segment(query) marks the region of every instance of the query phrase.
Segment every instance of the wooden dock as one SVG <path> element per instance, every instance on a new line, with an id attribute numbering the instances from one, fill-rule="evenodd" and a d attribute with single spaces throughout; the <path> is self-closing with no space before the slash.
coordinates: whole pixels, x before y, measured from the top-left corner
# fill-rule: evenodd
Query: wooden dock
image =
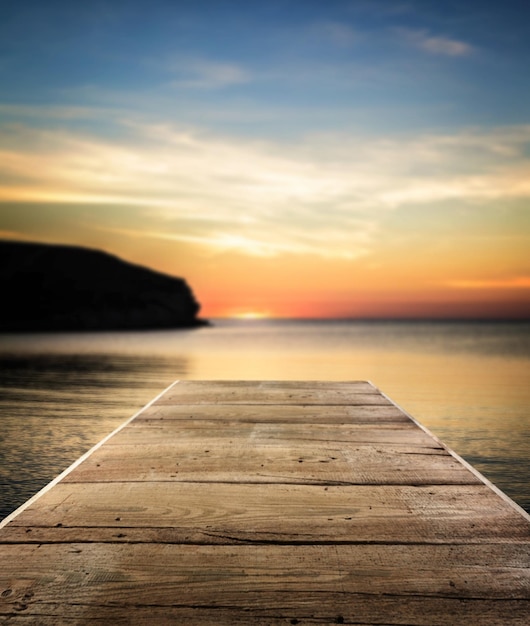
<path id="1" fill-rule="evenodd" d="M 268 624 L 400 624 L 433 626 L 530 624 L 530 517 L 368 382 L 284 382 L 188 381 L 174 384 L 5 521 L 0 531 L 0 624 L 156 624 Z"/>

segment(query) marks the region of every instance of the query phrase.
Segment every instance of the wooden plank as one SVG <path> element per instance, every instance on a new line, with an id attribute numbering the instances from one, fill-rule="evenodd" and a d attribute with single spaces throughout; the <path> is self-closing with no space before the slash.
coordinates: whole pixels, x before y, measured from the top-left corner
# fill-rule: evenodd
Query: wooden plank
<path id="1" fill-rule="evenodd" d="M 473 522 L 469 522 L 469 529 L 466 537 L 456 534 L 452 539 L 441 533 L 436 536 L 425 538 L 425 534 L 419 535 L 416 540 L 409 535 L 409 542 L 394 542 L 386 537 L 378 543 L 379 539 L 366 540 L 366 532 L 358 541 L 356 536 L 345 536 L 331 537 L 331 532 L 319 543 L 299 537 L 292 540 L 287 537 L 277 539 L 265 536 L 253 538 L 249 532 L 245 536 L 227 535 L 214 530 L 191 532 L 188 527 L 171 527 L 141 526 L 135 527 L 113 526 L 78 527 L 48 526 L 21 526 L 10 525 L 2 529 L 0 546 L 11 544 L 71 544 L 75 543 L 138 544 L 148 544 L 209 545 L 213 546 L 230 545 L 282 545 L 320 545 L 339 550 L 345 545 L 383 545 L 389 543 L 396 545 L 412 545 L 416 543 L 428 545 L 451 545 L 457 550 L 461 544 L 486 545 L 510 543 L 525 546 L 528 542 L 528 535 L 522 528 L 514 530 L 510 522 L 500 521 L 496 536 L 492 521 L 488 522 L 489 531 L 473 535 L 472 530 Z M 492 562 L 491 568 L 503 565 Z M 389 523 L 384 528 L 388 529 Z M 506 530 L 506 536 L 502 534 Z"/>
<path id="2" fill-rule="evenodd" d="M 114 595 L 129 603 L 172 605 L 175 596 L 167 593 L 169 585 L 185 584 L 186 601 L 191 604 L 241 601 L 241 585 L 245 586 L 245 593 L 260 592 L 265 587 L 282 591 L 336 591 L 339 587 L 343 593 L 379 595 L 383 593 L 448 597 L 469 597 L 471 588 L 473 596 L 491 599 L 525 599 L 530 583 L 530 574 L 527 565 L 530 554 L 519 546 L 502 545 L 491 551 L 481 546 L 460 546 L 458 551 L 445 546 L 344 546 L 332 553 L 324 546 L 252 546 L 108 545 L 95 543 L 89 544 L 26 546 L 23 551 L 14 546 L 5 546 L 5 555 L 11 558 L 14 580 L 21 579 L 31 569 L 34 577 L 50 576 L 57 586 L 54 595 L 59 601 L 67 601 L 69 592 L 64 583 L 66 577 L 77 578 L 81 601 L 83 592 L 90 594 L 92 585 L 97 587 L 112 580 Z M 49 573 L 49 560 L 59 554 L 57 571 Z M 509 564 L 492 570 L 489 565 L 493 557 Z M 6 594 L 10 602 L 16 601 L 17 591 L 16 586 L 11 594 Z"/>
<path id="3" fill-rule="evenodd" d="M 228 384 L 224 381 L 185 381 L 174 387 L 157 401 L 156 405 L 171 404 L 244 404 L 248 405 L 257 404 L 306 405 L 310 404 L 317 405 L 391 405 L 392 403 L 372 386 L 367 383 L 334 383 L 330 386 L 320 383 L 306 383 L 302 384 L 289 382 L 282 383 L 272 382 L 235 382 Z"/>
<path id="4" fill-rule="evenodd" d="M 528 626 L 528 602 L 524 600 L 502 600 L 447 598 L 432 598 L 408 596 L 380 596 L 348 595 L 339 591 L 318 594 L 318 603 L 314 593 L 271 593 L 266 590 L 247 601 L 245 606 L 221 605 L 197 606 L 185 604 L 166 606 L 115 603 L 111 605 L 102 604 L 60 603 L 45 602 L 27 606 L 27 600 L 21 602 L 15 618 L 11 612 L 5 623 L 27 624 L 45 626 L 90 624 L 99 626 L 120 625 L 132 626 L 150 624 L 165 626 L 180 624 L 191 626 L 213 625 L 218 626 L 230 625 L 285 626 L 291 624 L 305 625 L 320 624 L 355 624 L 359 626 L 387 625 L 424 626 L 466 626 L 475 625 L 500 626 Z M 23 610 L 30 611 L 30 615 L 23 615 Z"/>
<path id="5" fill-rule="evenodd" d="M 151 419 L 135 421 L 127 428 L 118 433 L 106 443 L 107 447 L 137 444 L 161 444 L 182 439 L 206 441 L 228 444 L 236 438 L 252 436 L 256 445 L 271 445 L 275 442 L 281 444 L 286 441 L 304 441 L 345 447 L 358 444 L 380 444 L 413 445 L 440 450 L 444 449 L 422 430 L 416 427 L 411 421 L 401 424 L 381 424 L 379 428 L 369 424 L 358 424 L 354 426 L 342 423 L 334 424 L 332 428 L 325 424 L 306 424 L 235 422 L 225 422 L 201 420 L 178 420 Z"/>
<path id="6" fill-rule="evenodd" d="M 3 551 L 11 564 L 11 578 L 0 572 L 1 597 L 0 606 L 4 615 L 25 612 L 48 615 L 60 606 L 68 615 L 86 620 L 111 615 L 110 610 L 119 607 L 136 624 L 135 617 L 146 618 L 145 610 L 135 616 L 136 609 L 175 609 L 174 615 L 188 615 L 192 609 L 204 620 L 203 612 L 222 623 L 232 623 L 235 615 L 300 621 L 311 618 L 329 623 L 359 623 L 359 604 L 368 624 L 384 618 L 383 623 L 396 623 L 391 612 L 400 609 L 403 623 L 436 624 L 437 611 L 443 609 L 445 616 L 451 615 L 454 624 L 463 623 L 461 610 L 467 599 L 474 613 L 463 611 L 467 618 L 487 615 L 501 623 L 517 623 L 529 607 L 528 592 L 529 584 L 528 551 L 512 545 L 495 546 L 491 551 L 482 546 L 459 546 L 459 550 L 446 546 L 345 546 L 331 552 L 324 546 L 230 546 L 130 545 L 74 544 L 55 546 L 6 546 Z M 410 600 L 422 602 L 424 613 L 410 607 Z M 506 567 L 490 568 L 491 559 L 505 563 Z M 57 567 L 50 571 L 49 562 L 53 559 Z M 506 609 L 515 610 L 513 621 Z"/>
<path id="7" fill-rule="evenodd" d="M 318 486 L 275 484 L 180 483 L 176 482 L 70 483 L 63 483 L 57 485 L 14 519 L 10 525 L 28 527 L 39 526 L 79 528 L 76 541 L 84 541 L 84 528 L 149 528 L 168 529 L 162 536 L 181 543 L 248 542 L 314 543 L 337 542 L 465 542 L 503 537 L 530 539 L 530 525 L 485 485 L 450 485 L 422 487 L 398 486 Z M 90 542 L 98 534 L 90 532 Z"/>
<path id="8" fill-rule="evenodd" d="M 263 440 L 251 433 L 247 436 L 232 436 L 230 443 L 219 439 L 200 440 L 182 436 L 176 441 L 151 444 L 145 442 L 134 445 L 106 446 L 95 453 L 65 478 L 63 482 L 101 482 L 152 481 L 260 483 L 307 484 L 468 484 L 479 483 L 478 479 L 444 450 L 433 447 L 414 446 L 410 444 L 360 445 L 346 449 L 337 445 L 324 445 L 302 440 Z"/>
<path id="9" fill-rule="evenodd" d="M 283 392 L 320 389 L 326 391 L 343 391 L 347 390 L 351 393 L 373 393 L 378 394 L 382 393 L 370 382 L 366 381 L 333 381 L 311 380 L 227 380 L 223 379 L 215 380 L 182 380 L 178 382 L 179 389 L 192 389 L 205 391 L 213 389 L 232 390 L 236 390 L 244 394 L 255 391 L 256 389 L 269 390 L 273 391 L 282 390 Z"/>
<path id="10" fill-rule="evenodd" d="M 387 423 L 413 425 L 409 417 L 394 405 L 383 405 L 379 404 L 365 405 L 309 405 L 279 404 L 273 405 L 246 403 L 222 404 L 222 410 L 219 410 L 219 405 L 215 403 L 194 404 L 191 400 L 197 400 L 188 396 L 183 396 L 180 403 L 175 399 L 157 402 L 139 416 L 135 423 L 150 419 L 182 420 L 187 419 L 215 421 L 268 422 L 335 424 L 336 423 L 363 424 L 383 424 Z"/>

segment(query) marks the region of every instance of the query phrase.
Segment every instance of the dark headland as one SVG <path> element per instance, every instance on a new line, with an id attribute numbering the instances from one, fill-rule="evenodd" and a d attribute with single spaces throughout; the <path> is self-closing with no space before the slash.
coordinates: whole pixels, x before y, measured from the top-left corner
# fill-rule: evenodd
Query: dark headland
<path id="1" fill-rule="evenodd" d="M 208 324 L 198 317 L 200 306 L 185 280 L 157 272 L 147 268 L 129 263 L 107 253 L 83 247 L 7 241 L 0 241 L 0 284 L 2 304 L 0 308 L 0 332 L 125 330 L 191 328 Z"/>

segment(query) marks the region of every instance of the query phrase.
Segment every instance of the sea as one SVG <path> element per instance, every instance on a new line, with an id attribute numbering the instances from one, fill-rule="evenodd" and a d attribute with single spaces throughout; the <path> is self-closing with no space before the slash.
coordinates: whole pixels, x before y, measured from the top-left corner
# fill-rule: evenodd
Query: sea
<path id="1" fill-rule="evenodd" d="M 247 320 L 215 319 L 210 326 L 189 330 L 129 332 L 22 334 L 0 335 L 0 519 L 4 518 L 176 380 L 369 380 L 530 513 L 530 322 L 302 320 L 270 319 Z"/>

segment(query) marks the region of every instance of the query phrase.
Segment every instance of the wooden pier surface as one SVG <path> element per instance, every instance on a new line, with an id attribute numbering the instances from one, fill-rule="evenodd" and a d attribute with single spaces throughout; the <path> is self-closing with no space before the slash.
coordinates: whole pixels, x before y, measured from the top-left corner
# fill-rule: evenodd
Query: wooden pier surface
<path id="1" fill-rule="evenodd" d="M 399 624 L 433 626 L 530 624 L 530 517 L 367 382 L 283 382 L 189 381 L 176 383 L 2 524 L 0 531 L 0 624 L 193 624 Z"/>

